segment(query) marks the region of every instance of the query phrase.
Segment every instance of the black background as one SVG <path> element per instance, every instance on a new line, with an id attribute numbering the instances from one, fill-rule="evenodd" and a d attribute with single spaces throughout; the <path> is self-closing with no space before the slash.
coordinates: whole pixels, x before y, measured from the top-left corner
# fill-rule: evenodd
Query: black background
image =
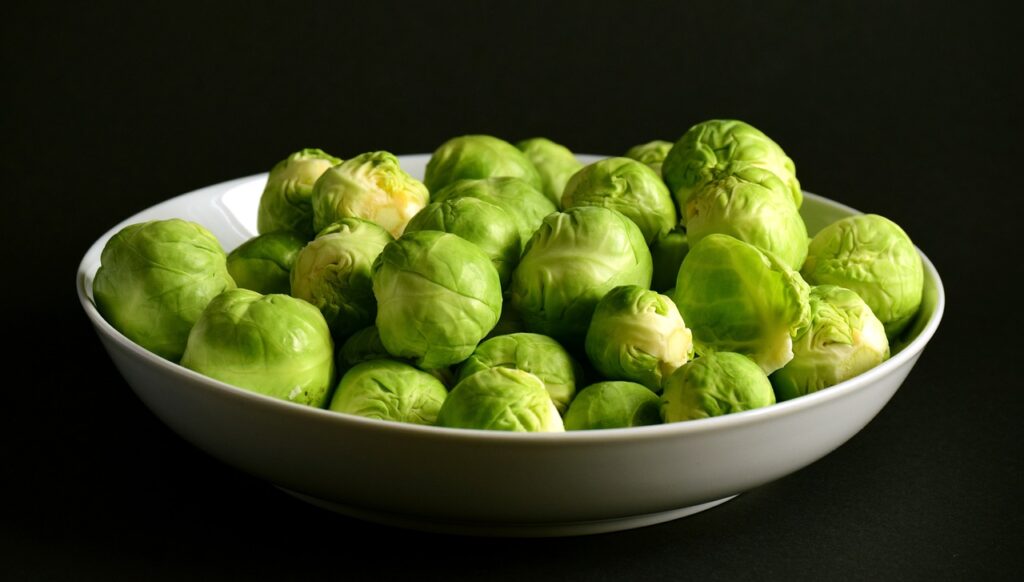
<path id="1" fill-rule="evenodd" d="M 1020 249 L 1022 129 L 1020 14 L 975 1 L 951 10 L 936 3 L 848 3 L 825 7 L 796 3 L 433 3 L 417 6 L 382 3 L 207 4 L 58 6 L 31 2 L 7 9 L 2 21 L 2 233 L 7 264 L 2 289 L 5 351 L 0 452 L 0 579 L 11 580 L 410 578 L 491 579 L 1010 579 L 1023 563 L 1020 330 Z M 167 197 L 265 169 L 300 147 L 321 147 L 343 158 L 365 151 L 427 152 L 457 133 L 489 133 L 513 140 L 543 134 L 581 153 L 618 153 L 650 138 L 676 139 L 692 124 L 711 117 L 739 117 L 767 132 L 795 159 L 804 188 L 897 221 L 935 262 L 946 283 L 948 307 L 942 326 L 904 386 L 868 428 L 822 461 L 707 512 L 675 522 L 616 534 L 553 540 L 504 540 L 437 536 L 370 525 L 314 509 L 212 459 L 175 436 L 139 403 L 104 354 L 74 295 L 74 268 L 91 242 L 118 221 Z"/>

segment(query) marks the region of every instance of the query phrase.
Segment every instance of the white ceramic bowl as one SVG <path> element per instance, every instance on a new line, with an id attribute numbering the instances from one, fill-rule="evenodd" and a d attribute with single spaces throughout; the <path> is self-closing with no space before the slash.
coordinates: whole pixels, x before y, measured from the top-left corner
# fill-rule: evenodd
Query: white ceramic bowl
<path id="1" fill-rule="evenodd" d="M 813 463 L 852 437 L 876 415 L 903 382 L 940 323 L 945 297 L 938 273 L 925 255 L 925 301 L 910 341 L 882 365 L 832 388 L 765 408 L 708 419 L 646 427 L 547 434 L 449 429 L 379 421 L 316 409 L 263 396 L 213 380 L 147 352 L 120 334 L 99 315 L 92 300 L 92 283 L 105 242 L 123 226 L 145 220 L 178 217 L 204 224 L 229 250 L 255 234 L 256 211 L 266 174 L 221 183 L 176 197 L 130 217 L 99 238 L 85 254 L 77 275 L 77 293 L 107 352 L 139 398 L 174 431 L 213 456 L 308 501 L 353 516 L 382 523 L 429 530 L 490 535 L 541 536 L 598 533 L 658 523 L 697 512 Z M 830 222 L 858 211 L 807 193 L 801 211 L 812 235 Z M 420 178 L 429 155 L 401 156 L 403 168 Z M 580 156 L 585 163 L 600 157 Z"/>

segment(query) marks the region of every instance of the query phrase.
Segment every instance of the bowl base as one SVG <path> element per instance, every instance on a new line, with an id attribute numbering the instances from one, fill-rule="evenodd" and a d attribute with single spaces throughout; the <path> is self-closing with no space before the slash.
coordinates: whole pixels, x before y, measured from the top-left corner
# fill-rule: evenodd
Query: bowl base
<path id="1" fill-rule="evenodd" d="M 704 503 L 661 512 L 608 519 L 567 522 L 510 523 L 498 522 L 446 521 L 356 507 L 322 499 L 279 487 L 284 492 L 310 504 L 350 517 L 383 525 L 434 533 L 491 537 L 561 537 L 598 534 L 637 528 L 653 525 L 692 515 L 714 507 L 732 499 L 734 495 Z"/>

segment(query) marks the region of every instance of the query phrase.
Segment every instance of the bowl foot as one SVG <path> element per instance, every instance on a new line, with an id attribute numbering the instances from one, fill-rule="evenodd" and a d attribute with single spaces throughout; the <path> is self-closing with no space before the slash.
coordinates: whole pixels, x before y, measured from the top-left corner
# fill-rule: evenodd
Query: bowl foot
<path id="1" fill-rule="evenodd" d="M 448 521 L 362 508 L 317 498 L 280 487 L 281 490 L 303 501 L 331 511 L 361 520 L 389 526 L 428 532 L 461 535 L 497 537 L 558 537 L 599 534 L 654 525 L 692 515 L 719 505 L 735 497 L 734 495 L 704 503 L 661 512 L 608 519 L 566 522 L 511 523 L 495 522 Z"/>

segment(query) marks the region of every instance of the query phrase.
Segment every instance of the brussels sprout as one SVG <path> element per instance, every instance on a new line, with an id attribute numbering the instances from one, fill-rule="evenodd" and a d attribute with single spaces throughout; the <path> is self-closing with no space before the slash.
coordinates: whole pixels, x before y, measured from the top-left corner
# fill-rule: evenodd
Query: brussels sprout
<path id="1" fill-rule="evenodd" d="M 253 237 L 228 254 L 226 263 L 228 271 L 238 287 L 252 290 L 263 294 L 278 293 L 288 294 L 290 290 L 290 271 L 300 250 L 306 245 L 307 239 L 292 231 L 276 231 Z"/>
<path id="2" fill-rule="evenodd" d="M 360 363 L 376 360 L 394 358 L 387 351 L 380 339 L 379 332 L 374 324 L 357 331 L 348 337 L 339 349 L 338 358 L 339 368 L 344 371 Z"/>
<path id="3" fill-rule="evenodd" d="M 787 400 L 826 388 L 853 377 L 878 365 L 889 357 L 889 344 L 882 324 L 863 300 L 854 292 L 838 286 L 824 285 L 811 288 L 809 297 L 810 321 L 808 326 L 794 341 L 794 358 L 781 369 L 769 376 L 779 400 Z"/>
<path id="4" fill-rule="evenodd" d="M 342 378 L 330 402 L 329 410 L 377 419 L 425 425 L 434 425 L 439 411 L 447 395 L 447 390 L 439 380 L 430 374 L 407 364 L 392 360 L 380 359 L 357 364 L 347 371 Z"/>
<path id="5" fill-rule="evenodd" d="M 599 206 L 583 206 L 548 216 L 528 244 L 514 273 L 510 287 L 510 298 L 530 331 L 550 336 L 574 347 L 581 345 L 594 309 L 601 298 L 615 286 L 633 284 L 649 288 L 652 272 L 652 259 L 640 230 L 635 223 L 619 212 Z"/>
<path id="6" fill-rule="evenodd" d="M 334 380 L 333 344 L 326 321 L 318 310 L 307 302 L 282 294 L 263 295 L 245 288 L 225 291 L 209 303 L 189 335 L 181 365 L 212 378 L 249 390 L 284 400 L 317 407 L 325 406 Z"/>
<path id="7" fill-rule="evenodd" d="M 384 151 L 378 151 L 361 154 L 324 172 L 313 188 L 312 200 L 315 229 L 320 231 L 342 218 L 349 217 L 363 218 L 375 222 L 396 237 L 400 236 L 409 220 L 429 202 L 429 194 L 423 183 L 409 175 L 400 168 L 398 159 L 392 154 Z"/>
<path id="8" fill-rule="evenodd" d="M 518 262 L 522 247 L 519 228 L 514 219 L 501 207 L 481 199 L 469 197 L 454 197 L 443 201 L 431 203 L 418 213 L 408 224 L 405 231 L 433 230 L 446 232 L 457 235 L 478 246 L 489 256 L 498 273 L 502 288 L 507 286 L 512 271 Z"/>
<path id="9" fill-rule="evenodd" d="M 266 185 L 260 199 L 257 220 L 257 231 L 262 234 L 281 230 L 296 232 L 307 240 L 311 239 L 315 234 L 313 218 L 312 197 L 314 184 L 327 169 L 343 161 L 326 153 L 319 149 L 311 148 L 297 151 L 275 165 L 269 173 Z"/>
<path id="10" fill-rule="evenodd" d="M 420 368 L 438 368 L 461 362 L 470 356 L 479 342 L 496 324 L 500 316 L 502 299 L 498 274 L 488 256 L 475 245 L 455 235 L 436 231 L 419 231 L 406 234 L 386 246 L 372 268 L 373 291 L 378 305 L 376 323 L 382 343 L 394 356 L 414 358 Z"/>
<path id="11" fill-rule="evenodd" d="M 338 362 L 340 373 L 344 373 L 351 368 L 358 364 L 376 360 L 399 360 L 388 352 L 381 341 L 379 331 L 375 325 L 371 325 L 360 330 L 348 337 L 338 350 Z M 446 386 L 454 385 L 454 374 L 449 367 L 422 370 L 440 381 Z M 402 359 L 402 363 L 413 365 L 412 361 Z"/>
<path id="12" fill-rule="evenodd" d="M 523 370 L 540 378 L 559 412 L 563 414 L 576 393 L 576 382 L 579 377 L 579 365 L 558 342 L 547 336 L 530 333 L 517 333 L 508 335 L 497 336 L 482 342 L 460 368 L 456 381 L 459 382 L 472 375 L 493 367 L 505 367 Z"/>
<path id="13" fill-rule="evenodd" d="M 767 374 L 782 367 L 793 358 L 792 338 L 802 332 L 809 322 L 808 285 L 797 273 L 789 269 L 775 257 L 728 235 L 711 234 L 692 247 L 681 265 L 673 298 L 684 320 L 692 331 L 697 354 L 706 355 L 713 351 L 737 352 L 751 357 Z"/>
<path id="14" fill-rule="evenodd" d="M 540 174 L 524 153 L 508 142 L 489 135 L 466 135 L 449 139 L 433 153 L 426 167 L 424 182 L 431 193 L 435 193 L 444 187 L 459 180 L 468 179 L 483 179 L 495 177 L 507 177 L 520 178 L 538 191 L 544 190 Z"/>
<path id="15" fill-rule="evenodd" d="M 662 174 L 662 166 L 665 159 L 673 144 L 672 142 L 661 140 L 654 140 L 649 142 L 637 145 L 630 148 L 623 156 L 633 159 L 645 164 L 657 173 L 660 177 Z"/>
<path id="16" fill-rule="evenodd" d="M 499 178 L 477 180 L 460 180 L 434 193 L 433 201 L 438 202 L 467 197 L 477 198 L 499 207 L 512 217 L 519 229 L 521 243 L 524 247 L 534 232 L 538 229 L 546 216 L 557 211 L 557 207 L 537 189 L 517 178 Z"/>
<path id="17" fill-rule="evenodd" d="M 320 309 L 336 338 L 341 341 L 352 333 L 374 322 L 376 309 L 371 280 L 371 271 L 374 261 L 386 245 L 393 240 L 390 234 L 377 224 L 361 218 L 343 218 L 320 232 L 317 237 L 300 251 L 291 272 L 291 295 L 307 301 Z"/>
<path id="18" fill-rule="evenodd" d="M 667 379 L 661 401 L 661 413 L 665 422 L 676 422 L 718 416 L 768 406 L 775 403 L 775 396 L 767 376 L 755 362 L 740 354 L 728 352 L 713 352 L 696 359 L 681 367 Z"/>
<path id="19" fill-rule="evenodd" d="M 502 367 L 495 367 L 470 375 L 455 386 L 442 406 L 436 424 L 445 427 L 523 432 L 563 432 L 564 428 L 562 420 L 542 381 L 536 376 L 522 370 Z"/>
<path id="20" fill-rule="evenodd" d="M 520 141 L 514 145 L 525 155 L 535 167 L 540 175 L 542 183 L 542 192 L 556 205 L 560 204 L 565 185 L 571 176 L 583 166 L 568 148 L 545 138 L 538 137 Z"/>
<path id="21" fill-rule="evenodd" d="M 655 392 L 661 392 L 664 379 L 689 360 L 693 354 L 692 333 L 686 326 L 677 308 L 670 298 L 638 286 L 628 285 L 614 288 L 601 299 L 594 312 L 585 340 L 585 350 L 590 361 L 601 374 L 610 379 L 635 381 Z"/>
<path id="22" fill-rule="evenodd" d="M 837 285 L 854 291 L 864 300 L 883 324 L 890 339 L 895 338 L 911 321 L 921 304 L 924 278 L 921 260 L 909 236 L 896 224 L 881 216 L 870 214 L 844 218 L 828 226 L 815 235 L 809 246 L 807 258 L 801 272 L 808 282 L 814 285 Z"/>
<path id="23" fill-rule="evenodd" d="M 653 264 L 653 272 L 651 289 L 670 296 L 669 290 L 674 288 L 680 266 L 690 247 L 686 231 L 680 228 L 676 228 L 658 237 L 650 246 Z"/>
<path id="24" fill-rule="evenodd" d="M 633 382 L 621 381 L 607 381 L 591 385 L 581 390 L 571 404 L 564 418 L 565 430 L 581 430 L 619 428 L 659 424 L 662 422 L 660 410 L 660 397 L 644 386 Z"/>
<path id="25" fill-rule="evenodd" d="M 684 209 L 691 193 L 713 179 L 736 173 L 751 167 L 757 167 L 775 174 L 785 186 L 797 207 L 801 205 L 802 193 L 793 162 L 776 143 L 763 133 L 750 125 L 736 120 L 709 120 L 693 126 L 676 142 L 666 157 L 662 167 L 662 174 L 680 209 Z"/>
<path id="26" fill-rule="evenodd" d="M 216 238 L 201 225 L 178 219 L 171 219 L 134 224 L 123 228 L 108 241 L 101 254 L 101 265 L 94 278 L 93 291 L 98 311 L 115 328 L 138 345 L 168 360 L 178 361 L 184 351 L 190 330 L 208 303 L 221 292 L 236 287 L 226 268 L 226 255 Z"/>
<path id="27" fill-rule="evenodd" d="M 634 221 L 643 233 L 645 241 L 648 245 L 659 236 L 671 230 L 677 224 L 677 212 L 667 188 L 655 172 L 645 165 L 635 160 L 619 157 L 605 159 L 589 164 L 571 177 L 565 188 L 561 205 L 565 209 L 582 206 L 600 206 L 617 210 Z"/>
<path id="28" fill-rule="evenodd" d="M 799 270 L 807 254 L 808 238 L 805 224 L 781 182 L 770 172 L 751 167 L 739 176 L 733 175 L 709 181 L 690 195 L 683 211 L 689 243 L 694 246 L 703 238 L 711 233 L 727 234 L 774 255 L 791 269 Z"/>

